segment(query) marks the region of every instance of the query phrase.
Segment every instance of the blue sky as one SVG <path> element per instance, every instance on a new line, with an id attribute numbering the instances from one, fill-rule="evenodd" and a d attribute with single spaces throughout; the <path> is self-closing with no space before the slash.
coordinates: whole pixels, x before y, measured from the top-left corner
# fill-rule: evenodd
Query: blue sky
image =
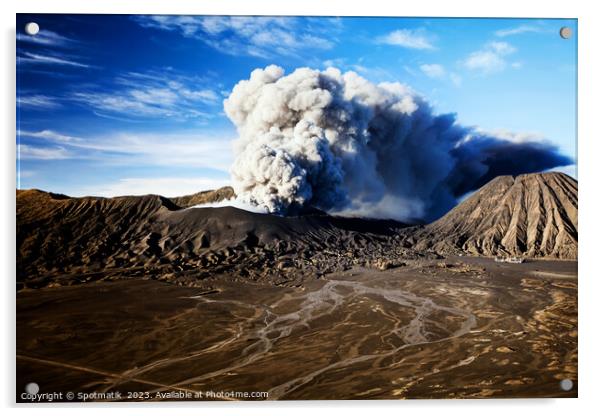
<path id="1" fill-rule="evenodd" d="M 567 155 L 576 158 L 576 35 L 566 41 L 557 34 L 561 26 L 568 26 L 577 34 L 576 20 L 489 19 L 239 17 L 92 15 L 18 15 L 17 20 L 17 186 L 22 189 L 35 188 L 77 196 L 159 193 L 170 197 L 228 184 L 235 129 L 224 114 L 222 101 L 240 79 L 246 79 L 253 69 L 276 63 L 288 72 L 303 66 L 321 69 L 331 66 L 356 72 L 373 82 L 396 81 L 406 83 L 427 98 L 438 113 L 456 112 L 460 123 L 503 135 L 508 131 L 553 142 Z M 34 38 L 23 32 L 26 22 L 36 21 L 42 29 Z"/>

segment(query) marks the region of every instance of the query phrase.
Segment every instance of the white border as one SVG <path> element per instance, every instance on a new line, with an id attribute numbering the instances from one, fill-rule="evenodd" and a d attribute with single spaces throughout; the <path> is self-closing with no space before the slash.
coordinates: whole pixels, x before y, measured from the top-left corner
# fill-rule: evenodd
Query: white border
<path id="1" fill-rule="evenodd" d="M 14 321 L 15 271 L 15 77 L 15 13 L 110 13 L 181 14 L 362 15 L 466 17 L 514 17 L 579 18 L 579 44 L 579 188 L 581 233 L 579 247 L 579 399 L 549 400 L 493 400 L 381 402 L 293 402 L 258 404 L 166 404 L 138 405 L 137 410 L 146 414 L 164 414 L 171 411 L 179 414 L 219 413 L 226 414 L 243 412 L 248 415 L 283 414 L 305 414 L 321 411 L 360 415 L 374 407 L 379 414 L 395 414 L 417 412 L 424 414 L 467 415 L 471 414 L 506 415 L 517 412 L 529 411 L 551 415 L 587 413 L 596 407 L 601 370 L 599 355 L 600 345 L 598 297 L 602 296 L 601 277 L 597 270 L 601 237 L 600 220 L 602 201 L 600 196 L 601 162 L 597 160 L 601 154 L 599 120 L 600 75 L 602 71 L 600 61 L 601 17 L 595 7 L 596 2 L 502 0 L 495 2 L 463 0 L 444 1 L 422 0 L 411 2 L 395 2 L 391 0 L 370 0 L 362 3 L 349 0 L 319 0 L 279 1 L 258 0 L 208 1 L 165 0 L 151 3 L 122 0 L 84 1 L 54 0 L 22 0 L 11 2 L 1 2 L 2 36 L 2 86 L 1 115 L 4 134 L 2 140 L 2 183 L 0 262 L 5 272 L 0 276 L 4 284 L 2 309 L 4 321 L 1 349 L 3 362 L 0 389 L 2 405 L 10 407 L 9 414 L 13 412 L 14 385 L 15 327 Z M 85 409 L 93 414 L 130 414 L 134 408 L 125 407 L 90 405 Z M 81 406 L 46 407 L 38 409 L 47 414 L 81 413 Z M 31 407 L 20 408 L 29 413 Z"/>

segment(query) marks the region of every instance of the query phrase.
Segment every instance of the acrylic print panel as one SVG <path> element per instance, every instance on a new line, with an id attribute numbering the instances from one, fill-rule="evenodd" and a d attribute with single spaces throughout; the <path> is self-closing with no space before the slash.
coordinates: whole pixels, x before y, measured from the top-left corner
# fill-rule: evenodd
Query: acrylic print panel
<path id="1" fill-rule="evenodd" d="M 16 400 L 20 402 L 105 401 L 235 400 L 577 397 L 577 261 L 576 78 L 577 20 L 565 19 L 503 19 L 276 17 L 17 14 L 17 285 Z"/>

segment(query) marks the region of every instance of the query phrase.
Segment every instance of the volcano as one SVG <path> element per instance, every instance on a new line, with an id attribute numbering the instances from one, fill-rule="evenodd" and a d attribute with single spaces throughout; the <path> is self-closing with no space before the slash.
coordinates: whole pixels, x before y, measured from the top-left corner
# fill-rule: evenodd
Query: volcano
<path id="1" fill-rule="evenodd" d="M 155 195 L 108 198 L 87 197 L 76 198 L 35 190 L 17 191 L 17 273 L 20 287 L 42 287 L 55 282 L 70 283 L 109 278 L 144 276 L 193 284 L 209 276 L 216 276 L 284 283 L 298 282 L 311 276 L 349 269 L 355 265 L 380 265 L 399 264 L 408 259 L 453 254 L 464 254 L 481 256 L 512 255 L 566 259 L 577 259 L 577 181 L 559 172 L 497 177 L 434 223 L 425 226 L 411 227 L 396 221 L 332 216 L 317 210 L 298 216 L 282 216 L 254 213 L 231 207 L 211 208 L 186 208 L 199 203 L 220 201 L 234 196 L 230 188 L 171 199 Z"/>
<path id="2" fill-rule="evenodd" d="M 566 174 L 552 172 L 511 176 L 500 176 L 491 181 L 453 209 L 443 217 L 411 235 L 410 239 L 416 241 L 415 250 L 432 249 L 440 253 L 460 252 L 475 255 L 517 255 L 531 257 L 546 257 L 577 260 L 578 227 L 578 214 L 577 181 Z"/>
<path id="3" fill-rule="evenodd" d="M 332 216 L 315 209 L 292 216 L 254 213 L 228 206 L 216 208 L 194 206 L 232 198 L 231 188 L 171 199 L 156 195 L 104 198 L 90 197 L 76 198 L 34 190 L 17 191 L 17 384 L 24 386 L 35 380 L 60 391 L 99 391 L 111 383 L 117 388 L 138 384 L 140 389 L 250 389 L 267 392 L 269 399 L 360 399 L 512 397 L 577 397 L 577 387 L 570 391 L 558 390 L 559 377 L 577 381 L 577 261 L 577 213 L 577 181 L 560 173 L 497 177 L 432 224 L 417 226 L 394 221 Z M 495 263 L 489 255 L 517 255 L 530 257 L 524 264 Z M 391 388 L 393 380 L 404 382 Z"/>

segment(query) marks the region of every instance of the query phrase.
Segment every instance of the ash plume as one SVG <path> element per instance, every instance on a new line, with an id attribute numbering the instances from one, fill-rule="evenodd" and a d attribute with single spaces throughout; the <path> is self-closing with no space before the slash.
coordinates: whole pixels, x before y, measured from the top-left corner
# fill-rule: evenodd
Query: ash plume
<path id="1" fill-rule="evenodd" d="M 239 137 L 235 144 L 235 161 L 231 169 L 233 187 L 240 200 L 278 214 L 290 214 L 309 206 L 335 213 L 394 218 L 400 220 L 432 220 L 441 216 L 456 204 L 459 197 L 478 188 L 496 176 L 536 172 L 573 163 L 571 159 L 561 154 L 556 146 L 536 138 L 508 133 L 487 133 L 475 128 L 457 124 L 455 114 L 436 115 L 428 102 L 405 85 L 398 83 L 372 83 L 353 72 L 342 73 L 334 67 L 321 71 L 301 67 L 287 76 L 279 66 L 272 65 L 262 69 L 253 70 L 249 79 L 240 81 L 224 103 L 225 112 L 238 129 Z"/>

